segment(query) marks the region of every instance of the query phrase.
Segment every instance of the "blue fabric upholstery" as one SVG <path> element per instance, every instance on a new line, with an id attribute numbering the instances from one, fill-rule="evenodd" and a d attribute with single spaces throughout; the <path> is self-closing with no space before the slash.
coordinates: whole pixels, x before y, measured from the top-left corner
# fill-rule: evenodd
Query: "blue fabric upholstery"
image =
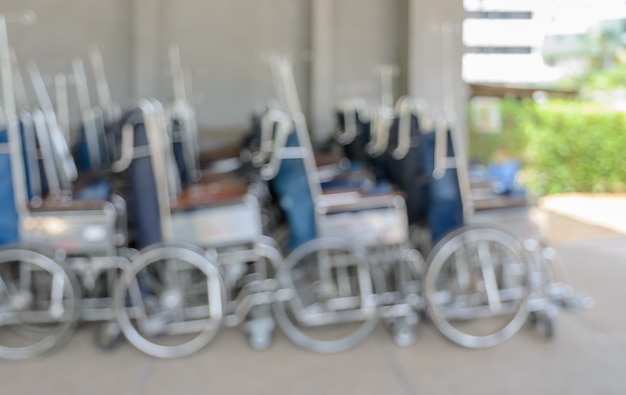
<path id="1" fill-rule="evenodd" d="M 430 230 L 433 241 L 437 241 L 451 231 L 463 225 L 464 220 L 462 202 L 457 173 L 456 169 L 448 169 L 442 179 L 434 179 L 432 175 L 434 168 L 435 142 L 435 135 L 434 130 L 422 130 L 417 117 L 411 116 L 411 145 L 408 153 L 403 159 L 397 160 L 391 156 L 391 152 L 398 145 L 398 130 L 399 122 L 397 118 L 390 129 L 388 150 L 386 154 L 372 160 L 378 174 L 396 185 L 406 193 L 408 219 L 411 224 L 420 223 L 425 223 Z M 447 156 L 454 155 L 450 132 L 448 132 L 448 139 Z"/>
<path id="2" fill-rule="evenodd" d="M 366 146 L 370 139 L 371 122 L 368 120 L 363 120 L 357 113 L 357 134 L 353 141 L 343 146 L 345 155 L 350 161 L 355 162 L 367 163 L 370 159 L 366 151 Z M 344 112 L 340 111 L 337 114 L 337 121 L 340 129 L 344 131 L 346 126 L 345 121 L 345 116 Z"/>
<path id="3" fill-rule="evenodd" d="M 174 157 L 177 167 L 179 174 L 179 178 L 182 184 L 183 185 L 187 185 L 192 182 L 192 177 L 190 173 L 190 169 L 187 168 L 185 157 L 184 143 L 180 134 L 181 130 L 180 129 L 181 126 L 179 120 L 172 120 L 172 129 L 173 151 Z"/>
<path id="4" fill-rule="evenodd" d="M 514 192 L 523 192 L 523 190 L 518 188 L 516 184 L 516 176 L 521 166 L 519 161 L 514 159 L 510 159 L 502 162 L 489 164 L 488 175 L 494 186 L 493 187 L 495 193 L 500 194 L 510 194 Z"/>
<path id="5" fill-rule="evenodd" d="M 18 217 L 15 205 L 13 185 L 13 180 L 11 168 L 11 159 L 8 150 L 3 149 L 0 153 L 0 188 L 0 245 L 14 243 L 19 241 Z M 0 144 L 4 144 L 8 143 L 8 134 L 5 124 L 0 127 Z"/>
<path id="6" fill-rule="evenodd" d="M 143 248 L 162 241 L 159 207 L 158 202 L 156 181 L 150 156 L 142 156 L 132 160 L 129 169 L 129 175 L 131 188 L 130 195 L 127 202 L 129 209 L 129 214 L 134 223 L 137 234 L 136 236 L 137 248 Z M 134 140 L 134 148 L 147 147 L 148 141 L 145 126 L 142 122 L 135 125 Z"/>
<path id="7" fill-rule="evenodd" d="M 278 173 L 272 182 L 273 186 L 284 212 L 291 230 L 291 237 L 289 243 L 289 248 L 293 249 L 306 242 L 315 238 L 317 234 L 316 227 L 313 197 L 309 186 L 303 159 L 289 159 L 287 160 L 282 160 Z M 296 147 L 300 145 L 296 133 L 292 132 L 288 138 L 286 144 L 287 147 Z"/>
<path id="8" fill-rule="evenodd" d="M 87 141 L 84 125 L 80 126 L 78 139 L 74 146 L 73 150 L 77 168 L 79 171 L 90 170 L 97 171 L 102 169 L 94 169 L 91 163 L 92 161 L 91 155 Z M 109 151 L 107 136 L 98 136 L 98 142 L 99 154 L 102 162 L 101 166 L 106 167 L 110 164 L 111 154 Z"/>
<path id="9" fill-rule="evenodd" d="M 448 169 L 445 174 L 441 179 L 432 179 L 427 186 L 427 223 L 431 233 L 432 241 L 437 241 L 453 230 L 463 225 L 463 210 L 461 194 L 459 186 L 458 174 L 456 169 Z M 434 171 L 435 133 L 422 134 L 421 140 L 423 157 L 423 167 L 426 175 L 430 175 Z M 452 157 L 453 153 L 452 140 L 450 136 L 448 138 L 447 155 Z"/>
<path id="10" fill-rule="evenodd" d="M 427 186 L 431 181 L 430 173 L 428 176 L 425 169 L 426 165 L 424 158 L 428 155 L 424 151 L 429 148 L 420 141 L 422 135 L 417 117 L 411 116 L 411 134 L 410 132 L 411 144 L 410 149 L 404 158 L 398 160 L 392 158 L 389 154 L 385 156 L 389 161 L 389 170 L 391 181 L 406 193 L 408 221 L 412 224 L 425 222 L 428 203 L 427 192 Z M 393 148 L 397 147 L 399 121 L 397 119 L 390 130 L 389 147 Z"/>
<path id="11" fill-rule="evenodd" d="M 41 184 L 41 192 L 42 196 L 46 196 L 49 192 L 48 181 L 45 171 L 44 160 L 40 157 L 36 159 L 39 167 L 39 172 Z M 36 137 L 36 147 L 38 152 L 41 152 L 41 148 L 39 140 Z"/>
<path id="12" fill-rule="evenodd" d="M 92 167 L 91 156 L 86 139 L 85 130 L 84 126 L 80 126 L 79 135 L 77 142 L 74 146 L 73 153 L 77 168 L 79 172 L 88 171 L 99 172 L 107 168 L 111 161 L 111 156 L 109 152 L 105 136 L 101 136 L 99 143 L 100 157 L 102 161 L 101 167 L 97 169 Z M 113 192 L 113 185 L 111 180 L 102 178 L 91 182 L 80 189 L 73 191 L 73 198 L 79 200 L 109 200 Z"/>
<path id="13" fill-rule="evenodd" d="M 111 180 L 107 179 L 100 179 L 92 182 L 83 188 L 73 192 L 73 199 L 84 200 L 109 200 L 113 192 L 113 186 Z"/>
<path id="14" fill-rule="evenodd" d="M 73 150 L 76 163 L 78 171 L 89 170 L 91 169 L 91 165 L 89 152 L 85 134 L 84 126 L 81 125 L 78 135 L 79 136 Z"/>
<path id="15" fill-rule="evenodd" d="M 31 155 L 36 154 L 36 136 L 27 134 L 27 131 L 22 122 L 20 122 L 20 134 L 22 146 L 22 153 L 24 161 L 24 168 L 26 180 L 27 193 L 27 197 L 29 200 L 33 198 L 36 192 L 33 189 L 33 182 L 35 181 L 40 183 L 40 180 L 34 180 L 33 177 L 34 177 L 31 171 L 31 163 L 37 163 L 37 157 L 31 157 Z"/>

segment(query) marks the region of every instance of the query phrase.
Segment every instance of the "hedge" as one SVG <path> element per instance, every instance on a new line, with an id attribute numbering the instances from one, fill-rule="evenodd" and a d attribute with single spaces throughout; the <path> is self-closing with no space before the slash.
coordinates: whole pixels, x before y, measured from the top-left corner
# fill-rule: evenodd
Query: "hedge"
<path id="1" fill-rule="evenodd" d="M 568 101 L 551 101 L 543 104 L 526 104 L 520 107 L 519 127 L 524 139 L 524 151 L 523 155 L 525 180 L 526 186 L 539 195 L 569 192 L 619 192 L 626 191 L 626 113 L 608 109 L 592 103 Z"/>
<path id="2" fill-rule="evenodd" d="M 523 156 L 526 143 L 524 134 L 520 132 L 519 123 L 520 119 L 525 117 L 529 107 L 525 102 L 512 99 L 502 99 L 499 104 L 502 120 L 502 125 L 501 130 L 486 133 L 477 130 L 472 119 L 469 120 L 470 157 L 475 162 L 487 165 L 496 157 L 498 151 L 503 152 L 512 157 L 519 158 Z M 475 113 L 470 105 L 468 114 L 471 118 Z"/>

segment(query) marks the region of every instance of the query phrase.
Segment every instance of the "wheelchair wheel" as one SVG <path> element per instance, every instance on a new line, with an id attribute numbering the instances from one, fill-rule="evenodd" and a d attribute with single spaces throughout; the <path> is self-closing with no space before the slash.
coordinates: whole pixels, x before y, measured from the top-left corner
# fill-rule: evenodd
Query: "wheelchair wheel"
<path id="1" fill-rule="evenodd" d="M 470 348 L 484 348 L 498 345 L 513 336 L 524 324 L 528 315 L 527 300 L 529 292 L 528 280 L 529 268 L 528 258 L 522 245 L 512 236 L 506 232 L 496 228 L 481 226 L 468 226 L 451 233 L 436 245 L 428 259 L 428 269 L 425 279 L 424 288 L 428 312 L 436 327 L 450 340 L 460 345 Z"/>
<path id="2" fill-rule="evenodd" d="M 351 242 L 332 238 L 314 239 L 300 246 L 290 254 L 278 271 L 278 278 L 282 286 L 293 291 L 293 298 L 285 302 L 278 302 L 273 305 L 277 323 L 288 338 L 301 348 L 321 353 L 331 353 L 344 351 L 354 347 L 367 338 L 376 327 L 379 317 L 377 309 L 376 290 L 380 287 L 384 287 L 384 278 L 369 262 L 367 252 L 354 246 Z"/>
<path id="3" fill-rule="evenodd" d="M 78 282 L 70 268 L 63 262 L 56 261 L 51 256 L 26 247 L 16 246 L 0 250 L 0 359 L 24 359 L 36 357 L 60 347 L 68 340 L 76 327 L 81 311 L 81 294 Z"/>
<path id="4" fill-rule="evenodd" d="M 146 354 L 161 358 L 173 358 L 186 356 L 198 351 L 211 341 L 220 330 L 224 316 L 224 285 L 216 264 L 210 260 L 202 250 L 187 245 L 159 245 L 143 251 L 139 256 L 122 274 L 114 298 L 115 313 L 122 331 L 129 342 Z"/>

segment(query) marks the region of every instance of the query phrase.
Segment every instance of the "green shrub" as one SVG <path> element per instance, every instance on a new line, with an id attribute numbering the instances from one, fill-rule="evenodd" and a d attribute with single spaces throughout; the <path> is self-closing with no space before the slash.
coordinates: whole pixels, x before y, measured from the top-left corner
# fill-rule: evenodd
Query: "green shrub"
<path id="1" fill-rule="evenodd" d="M 523 158 L 525 166 L 525 181 L 527 186 L 539 195 L 568 192 L 616 192 L 626 190 L 626 164 L 624 152 L 626 148 L 626 113 L 606 109 L 594 104 L 570 101 L 551 101 L 543 104 L 527 104 L 519 123 L 525 145 Z"/>
<path id="2" fill-rule="evenodd" d="M 486 132 L 478 130 L 473 120 L 470 118 L 469 122 L 470 156 L 474 161 L 487 165 L 496 157 L 498 151 L 506 153 L 508 157 L 522 158 L 526 146 L 525 135 L 519 131 L 519 121 L 527 115 L 530 106 L 524 101 L 512 99 L 501 99 L 499 106 L 502 121 L 501 130 Z M 468 113 L 472 118 L 473 112 L 471 106 Z"/>

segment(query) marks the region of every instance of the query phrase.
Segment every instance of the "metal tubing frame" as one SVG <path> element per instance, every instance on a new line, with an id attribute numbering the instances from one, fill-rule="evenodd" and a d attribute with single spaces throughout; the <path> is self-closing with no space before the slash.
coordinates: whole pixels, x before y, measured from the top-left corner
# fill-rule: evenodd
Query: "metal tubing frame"
<path id="1" fill-rule="evenodd" d="M 199 154 L 198 133 L 198 128 L 194 110 L 192 105 L 188 98 L 186 86 L 186 77 L 182 67 L 182 62 L 180 53 L 180 49 L 178 45 L 170 45 L 168 53 L 173 82 L 174 100 L 171 110 L 170 119 L 178 119 L 180 124 L 183 148 L 185 153 L 184 159 L 186 167 L 190 171 L 192 180 L 199 180 L 199 167 L 198 158 Z M 190 79 L 192 77 L 186 76 Z"/>
<path id="2" fill-rule="evenodd" d="M 56 114 L 42 76 L 36 64 L 31 62 L 28 67 L 32 83 L 39 101 L 41 109 L 44 114 L 51 143 L 51 148 L 56 151 L 55 160 L 62 189 L 67 191 L 71 190 L 71 183 L 77 178 L 77 169 L 70 152 L 68 148 L 69 144 L 67 141 L 60 143 L 56 143 L 61 139 L 65 139 L 65 134 L 60 128 L 57 119 Z"/>

